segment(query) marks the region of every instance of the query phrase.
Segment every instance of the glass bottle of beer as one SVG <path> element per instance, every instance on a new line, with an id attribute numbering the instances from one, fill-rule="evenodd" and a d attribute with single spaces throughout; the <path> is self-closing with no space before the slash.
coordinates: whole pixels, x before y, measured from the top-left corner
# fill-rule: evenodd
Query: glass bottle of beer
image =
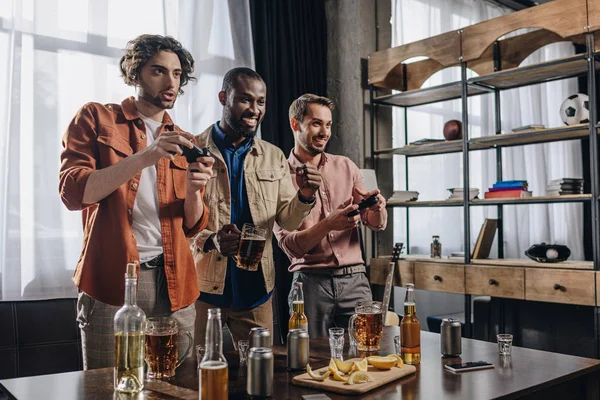
<path id="1" fill-rule="evenodd" d="M 200 375 L 199 384 L 200 400 L 228 400 L 228 364 L 222 352 L 222 346 L 223 340 L 221 318 L 221 310 L 218 308 L 212 308 L 208 310 L 208 316 L 205 345 L 206 345 L 206 352 L 200 364 Z"/>
<path id="2" fill-rule="evenodd" d="M 414 284 L 410 283 L 406 285 L 406 293 L 404 303 L 404 315 L 400 324 L 401 356 L 405 364 L 419 364 L 421 359 L 420 344 L 420 323 L 416 314 L 416 306 L 414 288 Z"/>
<path id="3" fill-rule="evenodd" d="M 124 305 L 116 313 L 114 319 L 115 351 L 114 382 L 114 390 L 123 393 L 136 393 L 141 391 L 144 386 L 144 328 L 146 317 L 144 312 L 137 304 L 137 263 L 130 263 L 126 265 L 125 284 L 125 294 Z"/>
<path id="4" fill-rule="evenodd" d="M 288 327 L 290 329 L 302 329 L 308 332 L 308 321 L 304 311 L 303 283 L 295 282 L 294 285 L 292 295 L 292 314 L 289 320 Z"/>

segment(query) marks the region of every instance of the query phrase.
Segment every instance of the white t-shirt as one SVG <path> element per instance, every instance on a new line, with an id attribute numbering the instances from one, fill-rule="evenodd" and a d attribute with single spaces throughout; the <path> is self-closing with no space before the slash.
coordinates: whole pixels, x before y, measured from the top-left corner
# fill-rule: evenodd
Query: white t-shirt
<path id="1" fill-rule="evenodd" d="M 136 197 L 134 203 L 132 213 L 134 235 L 136 239 L 141 263 L 148 261 L 155 257 L 163 252 L 162 245 L 162 239 L 159 216 L 158 194 L 157 187 L 157 166 L 153 165 L 143 169 L 140 180 Z M 145 122 L 147 141 L 147 146 L 151 145 L 157 136 L 160 127 L 162 123 L 151 119 L 139 113 L 140 117 Z"/>

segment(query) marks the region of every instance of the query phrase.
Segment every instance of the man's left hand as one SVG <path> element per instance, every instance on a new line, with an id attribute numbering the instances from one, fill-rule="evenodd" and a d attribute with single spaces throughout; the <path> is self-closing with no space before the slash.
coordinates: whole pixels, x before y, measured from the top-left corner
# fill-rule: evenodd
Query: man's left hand
<path id="1" fill-rule="evenodd" d="M 374 212 L 381 212 L 386 206 L 386 202 L 384 198 L 380 193 L 380 190 L 378 189 L 368 192 L 366 190 L 358 188 L 359 187 L 354 187 L 354 193 L 363 198 L 367 198 L 371 196 L 376 194 L 378 198 L 378 203 L 368 208 L 369 211 Z"/>
<path id="2" fill-rule="evenodd" d="M 212 167 L 215 161 L 214 157 L 199 157 L 195 162 L 188 165 L 186 177 L 187 182 L 186 189 L 188 194 L 193 194 L 205 187 L 212 175 Z"/>
<path id="3" fill-rule="evenodd" d="M 304 166 L 299 168 L 296 173 L 296 182 L 299 188 L 300 194 L 304 200 L 308 200 L 313 199 L 316 193 L 319 189 L 321 185 L 322 181 L 321 174 L 319 170 L 314 166 L 309 164 L 305 164 Z"/>

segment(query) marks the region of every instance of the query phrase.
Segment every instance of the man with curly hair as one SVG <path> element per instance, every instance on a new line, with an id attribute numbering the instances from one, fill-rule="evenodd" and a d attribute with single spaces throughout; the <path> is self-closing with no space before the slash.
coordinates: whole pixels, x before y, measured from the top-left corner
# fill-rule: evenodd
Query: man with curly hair
<path id="1" fill-rule="evenodd" d="M 124 99 L 120 104 L 88 103 L 81 108 L 69 125 L 63 138 L 59 189 L 62 201 L 69 210 L 82 210 L 84 233 L 83 249 L 72 280 L 79 288 L 77 320 L 81 329 L 84 369 L 114 366 L 114 343 L 113 320 L 115 313 L 124 303 L 124 276 L 127 263 L 139 263 L 137 301 L 147 316 L 172 316 L 177 319 L 181 328 L 193 334 L 195 315 L 194 302 L 199 294 L 193 258 L 186 240 L 206 227 L 209 213 L 202 200 L 206 185 L 212 174 L 213 158 L 201 157 L 189 164 L 182 155 L 182 146 L 191 147 L 194 137 L 174 124 L 166 110 L 172 108 L 183 87 L 193 78 L 194 61 L 190 53 L 174 38 L 155 35 L 142 35 L 129 42 L 119 65 L 125 83 L 136 88 L 136 96 Z"/>

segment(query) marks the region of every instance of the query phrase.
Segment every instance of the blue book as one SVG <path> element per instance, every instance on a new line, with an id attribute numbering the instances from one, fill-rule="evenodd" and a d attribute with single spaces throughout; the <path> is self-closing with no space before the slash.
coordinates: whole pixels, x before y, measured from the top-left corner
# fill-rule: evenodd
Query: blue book
<path id="1" fill-rule="evenodd" d="M 528 184 L 527 181 L 517 180 L 511 180 L 509 181 L 501 181 L 497 182 L 492 186 L 495 188 L 527 188 Z"/>

